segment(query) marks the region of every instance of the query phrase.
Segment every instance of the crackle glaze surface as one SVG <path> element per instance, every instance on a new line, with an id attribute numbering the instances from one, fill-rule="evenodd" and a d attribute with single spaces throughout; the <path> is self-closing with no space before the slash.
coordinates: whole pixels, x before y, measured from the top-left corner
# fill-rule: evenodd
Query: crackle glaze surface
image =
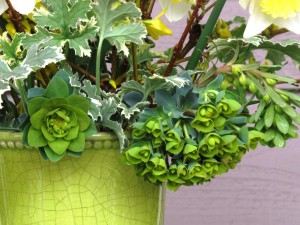
<path id="1" fill-rule="evenodd" d="M 24 149 L 21 143 L 21 135 L 0 132 L 0 225 L 7 225 L 132 225 L 163 225 L 163 211 L 164 189 L 144 182 L 141 178 L 136 177 L 132 168 L 122 163 L 121 155 L 118 148 L 118 142 L 115 137 L 108 134 L 101 134 L 86 141 L 86 149 L 81 158 L 65 156 L 58 164 L 43 160 L 36 149 Z"/>

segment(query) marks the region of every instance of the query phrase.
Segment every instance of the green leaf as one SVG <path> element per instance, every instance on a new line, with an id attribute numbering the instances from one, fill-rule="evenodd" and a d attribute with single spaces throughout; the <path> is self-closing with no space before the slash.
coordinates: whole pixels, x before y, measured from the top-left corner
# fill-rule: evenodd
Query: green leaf
<path id="1" fill-rule="evenodd" d="M 85 144 L 85 136 L 83 132 L 79 132 L 77 137 L 75 139 L 71 140 L 70 144 L 68 148 L 68 150 L 75 152 L 82 152 L 84 150 Z"/>
<path id="2" fill-rule="evenodd" d="M 42 106 L 48 99 L 44 97 L 36 97 L 32 99 L 31 99 L 27 102 L 27 106 L 29 115 L 31 116 L 39 110 Z"/>
<path id="3" fill-rule="evenodd" d="M 128 108 L 124 103 L 122 103 L 118 104 L 118 109 L 119 107 L 122 111 L 121 110 L 121 115 L 123 115 L 127 120 L 131 120 L 129 119 L 135 114 L 139 113 L 141 110 L 142 109 L 149 105 L 150 103 L 146 101 L 142 102 L 139 102 L 136 104 Z"/>
<path id="4" fill-rule="evenodd" d="M 39 42 L 32 45 L 28 48 L 26 56 L 21 65 L 24 67 L 29 67 L 31 71 L 35 71 L 41 68 L 43 68 L 47 65 L 51 63 L 55 63 L 61 61 L 65 59 L 64 55 L 61 52 L 61 48 L 58 46 L 52 46 L 54 47 L 48 46 L 44 47 L 43 44 L 45 44 L 49 41 L 50 37 L 45 39 L 39 41 Z"/>
<path id="5" fill-rule="evenodd" d="M 100 39 L 99 42 L 102 43 L 106 38 L 111 44 L 116 46 L 118 52 L 123 51 L 125 55 L 129 55 L 129 51 L 126 46 L 126 42 L 132 42 L 138 44 L 143 44 L 142 38 L 145 38 L 147 33 L 145 28 L 141 22 L 135 22 L 141 19 L 141 11 L 136 7 L 134 3 L 128 2 L 118 5 L 120 2 L 117 0 L 95 0 L 96 3 L 93 8 L 93 12 L 97 20 L 97 24 L 100 28 L 99 35 Z"/>
<path id="6" fill-rule="evenodd" d="M 264 122 L 266 127 L 268 128 L 272 126 L 274 119 L 275 113 L 275 109 L 274 104 L 271 103 L 266 110 L 266 112 L 264 118 Z"/>
<path id="7" fill-rule="evenodd" d="M 79 108 L 85 112 L 88 112 L 90 105 L 90 101 L 86 98 L 82 96 L 78 95 L 72 95 L 70 96 L 66 99 L 69 105 L 73 106 L 74 107 Z"/>
<path id="8" fill-rule="evenodd" d="M 282 52 L 271 50 L 273 49 L 269 49 L 267 55 L 266 54 L 266 59 L 268 59 L 275 65 L 281 65 L 286 59 L 285 60 L 285 56 Z"/>
<path id="9" fill-rule="evenodd" d="M 293 119 L 297 116 L 297 112 L 296 111 L 291 105 L 287 105 L 286 107 L 282 108 L 282 109 L 289 117 Z"/>
<path id="10" fill-rule="evenodd" d="M 90 125 L 91 121 L 87 114 L 82 110 L 78 108 L 73 107 L 69 110 L 75 112 L 77 117 L 77 123 L 79 126 L 79 131 L 86 131 L 84 130 L 88 129 L 89 125 Z"/>
<path id="11" fill-rule="evenodd" d="M 65 154 L 65 152 L 61 154 L 58 154 L 53 151 L 52 150 L 49 146 L 45 146 L 44 149 L 44 151 L 46 155 L 49 159 L 50 160 L 53 162 L 56 162 L 60 160 Z"/>
<path id="12" fill-rule="evenodd" d="M 32 125 L 33 128 L 37 129 L 41 129 L 42 125 L 43 125 L 45 116 L 46 116 L 49 111 L 49 110 L 45 108 L 42 108 L 40 109 L 30 117 L 30 121 Z"/>
<path id="13" fill-rule="evenodd" d="M 265 84 L 265 87 L 267 92 L 270 97 L 274 102 L 274 103 L 278 105 L 282 108 L 286 107 L 287 105 L 287 103 L 285 101 L 273 88 L 267 84 Z"/>
<path id="14" fill-rule="evenodd" d="M 132 91 L 144 93 L 145 92 L 145 88 L 139 83 L 136 81 L 129 81 L 123 84 L 122 85 L 120 89 L 121 93 L 123 93 L 132 92 Z"/>
<path id="15" fill-rule="evenodd" d="M 217 90 L 219 88 L 223 81 L 223 77 L 222 75 L 218 75 L 217 78 L 216 78 L 207 85 L 206 90 L 206 91 L 211 90 Z"/>
<path id="16" fill-rule="evenodd" d="M 6 93 L 5 92 L 10 90 L 9 83 L 4 81 L 0 80 L 0 109 L 4 108 L 3 107 L 2 102 L 3 102 L 2 98 L 2 94 Z M 1 70 L 1 60 L 0 62 L 0 72 Z M 1 73 L 0 75 L 1 77 Z"/>
<path id="17" fill-rule="evenodd" d="M 265 134 L 264 141 L 268 142 L 274 139 L 277 132 L 276 131 L 272 129 L 268 129 Z"/>
<path id="18" fill-rule="evenodd" d="M 92 122 L 94 121 L 91 121 L 89 126 L 84 132 L 85 137 L 89 137 L 97 133 L 97 129 L 94 123 Z"/>
<path id="19" fill-rule="evenodd" d="M 37 130 L 32 127 L 30 127 L 28 133 L 28 144 L 33 147 L 42 147 L 47 145 L 47 141 L 43 135 L 42 131 L 41 130 Z"/>
<path id="20" fill-rule="evenodd" d="M 56 77 L 52 78 L 45 91 L 44 96 L 48 98 L 65 98 L 69 96 L 70 95 L 69 90 L 69 88 L 67 84 L 62 78 L 55 76 Z"/>
<path id="21" fill-rule="evenodd" d="M 274 139 L 273 140 L 273 144 L 274 142 L 275 146 L 280 147 L 281 147 L 281 148 L 285 146 L 286 143 L 284 138 L 278 131 L 275 135 Z"/>
<path id="22" fill-rule="evenodd" d="M 63 138 L 66 140 L 70 141 L 74 139 L 78 136 L 79 128 L 80 127 L 76 126 L 71 128 L 70 129 L 68 132 L 68 134 Z"/>
<path id="23" fill-rule="evenodd" d="M 276 52 L 276 56 L 281 55 L 279 54 L 284 54 L 292 58 L 295 62 L 300 63 L 300 41 L 293 39 L 288 39 L 277 42 L 270 41 L 266 37 L 260 36 L 254 36 L 256 37 L 246 38 L 219 39 L 213 41 L 215 42 L 209 45 L 209 51 L 212 58 L 217 56 L 219 54 L 226 55 L 227 53 L 238 45 L 240 45 L 240 55 L 244 54 L 249 55 L 252 51 L 260 49 Z M 279 59 L 282 60 L 282 57 Z"/>
<path id="24" fill-rule="evenodd" d="M 65 140 L 60 138 L 56 139 L 57 140 L 50 142 L 52 141 L 48 141 L 48 144 L 49 146 L 52 150 L 53 151 L 57 154 L 60 155 L 64 153 L 65 153 L 68 148 L 70 144 L 70 141 Z"/>
<path id="25" fill-rule="evenodd" d="M 2 53 L 1 52 L 0 58 L 8 62 L 9 62 L 10 65 L 17 65 L 22 61 L 24 54 L 24 52 L 23 51 L 20 55 L 21 44 L 21 40 L 24 34 L 16 33 L 14 37 L 10 42 L 10 38 L 6 35 L 8 35 L 8 33 L 5 33 L 0 36 L 0 46 Z"/>
<path id="26" fill-rule="evenodd" d="M 228 119 L 227 118 L 227 123 L 238 124 L 247 124 L 247 117 L 241 116 L 237 117 L 235 117 Z"/>
<path id="27" fill-rule="evenodd" d="M 261 101 L 260 102 L 256 112 L 255 113 L 255 118 L 254 116 L 255 120 L 253 121 L 257 122 L 259 119 L 261 115 L 264 110 L 266 105 L 266 101 L 263 100 Z"/>
<path id="28" fill-rule="evenodd" d="M 242 142 L 243 140 L 244 144 L 247 144 L 248 143 L 248 139 L 249 135 L 248 128 L 247 126 L 243 126 L 239 131 L 239 136 Z"/>
<path id="29" fill-rule="evenodd" d="M 298 82 L 297 81 L 297 80 L 291 77 L 279 75 L 274 73 L 270 73 L 262 72 L 260 75 L 265 78 L 269 78 L 274 79 L 278 81 L 285 82 L 291 84 Z"/>
<path id="30" fill-rule="evenodd" d="M 67 1 L 55 0 L 48 0 L 47 3 L 50 7 L 46 10 L 42 9 L 35 12 L 35 18 L 37 22 L 37 33 L 31 35 L 27 35 L 23 42 L 24 46 L 26 47 L 30 46 L 33 42 L 39 41 L 47 37 L 52 37 L 47 44 L 49 46 L 63 46 L 67 43 L 70 48 L 74 50 L 76 55 L 83 56 L 90 56 L 91 51 L 87 41 L 96 35 L 97 29 L 96 22 L 94 18 L 88 19 L 87 14 L 91 9 L 91 3 L 88 1 L 79 0 L 71 4 Z"/>
<path id="31" fill-rule="evenodd" d="M 112 120 L 111 117 L 113 115 L 117 112 L 117 104 L 112 97 L 108 99 L 103 101 L 101 106 L 100 111 L 102 115 L 102 119 L 100 123 L 102 125 L 109 128 L 109 129 L 113 130 L 118 137 L 121 151 L 123 150 L 128 143 L 128 141 L 126 137 L 121 124 L 117 122 Z"/>
<path id="32" fill-rule="evenodd" d="M 278 113 L 276 113 L 274 119 L 276 125 L 279 131 L 284 134 L 287 134 L 289 130 L 289 123 L 287 119 L 282 115 L 281 115 Z"/>

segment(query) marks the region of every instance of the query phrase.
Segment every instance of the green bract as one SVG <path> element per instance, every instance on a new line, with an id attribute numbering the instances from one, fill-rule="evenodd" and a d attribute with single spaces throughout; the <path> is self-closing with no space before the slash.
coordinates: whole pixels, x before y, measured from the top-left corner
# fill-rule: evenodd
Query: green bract
<path id="1" fill-rule="evenodd" d="M 27 104 L 30 123 L 27 125 L 23 134 L 23 138 L 28 145 L 30 146 L 39 148 L 44 155 L 52 161 L 57 161 L 63 157 L 67 153 L 71 155 L 79 156 L 84 149 L 85 145 L 85 138 L 95 133 L 96 129 L 88 115 L 88 111 L 90 106 L 90 101 L 86 98 L 80 95 L 74 95 L 70 86 L 67 81 L 68 77 L 65 72 L 61 71 L 53 78 L 45 90 L 41 89 L 32 89 Z"/>
<path id="2" fill-rule="evenodd" d="M 132 164 L 137 164 L 143 162 L 148 162 L 149 159 L 151 155 L 151 147 L 150 143 L 146 142 L 136 142 L 126 151 L 125 155 L 128 162 Z"/>

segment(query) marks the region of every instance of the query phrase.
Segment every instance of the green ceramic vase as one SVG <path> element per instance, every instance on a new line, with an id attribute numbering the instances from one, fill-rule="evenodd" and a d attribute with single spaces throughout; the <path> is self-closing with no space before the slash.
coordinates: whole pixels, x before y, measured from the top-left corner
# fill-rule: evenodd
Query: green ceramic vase
<path id="1" fill-rule="evenodd" d="M 163 225 L 164 192 L 164 187 L 151 185 L 135 175 L 133 168 L 124 164 L 122 161 L 117 139 L 114 135 L 107 133 L 100 133 L 87 140 L 85 150 L 80 158 L 66 156 L 57 163 L 44 160 L 36 149 L 25 149 L 21 142 L 21 133 L 0 132 L 0 225 L 7 225 L 133 225 Z"/>

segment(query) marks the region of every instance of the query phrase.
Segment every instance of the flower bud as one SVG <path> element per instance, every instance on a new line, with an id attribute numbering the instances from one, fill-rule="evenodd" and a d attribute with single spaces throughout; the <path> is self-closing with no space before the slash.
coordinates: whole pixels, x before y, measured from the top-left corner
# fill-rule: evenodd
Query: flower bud
<path id="1" fill-rule="evenodd" d="M 275 86 L 277 84 L 277 80 L 276 80 L 272 78 L 266 78 L 266 82 L 271 86 Z"/>

